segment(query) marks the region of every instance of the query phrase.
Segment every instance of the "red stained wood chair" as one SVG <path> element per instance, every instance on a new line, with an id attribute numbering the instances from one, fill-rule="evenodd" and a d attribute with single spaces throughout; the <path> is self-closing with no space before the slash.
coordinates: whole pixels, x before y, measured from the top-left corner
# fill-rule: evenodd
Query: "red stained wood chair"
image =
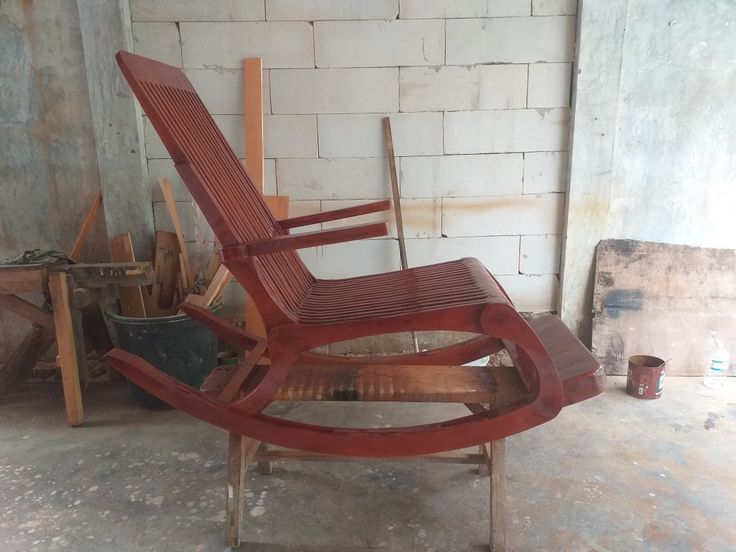
<path id="1" fill-rule="evenodd" d="M 232 151 L 185 75 L 177 68 L 122 51 L 116 56 L 119 66 L 171 156 L 177 169 L 223 246 L 223 262 L 249 293 L 263 318 L 268 336 L 264 341 L 194 306 L 184 304 L 183 309 L 229 343 L 251 352 L 214 395 L 185 386 L 134 355 L 115 348 L 105 359 L 131 380 L 178 409 L 229 431 L 277 445 L 313 452 L 366 457 L 408 456 L 458 449 L 500 439 L 552 420 L 564 406 L 602 392 L 604 376 L 598 363 L 556 316 L 545 316 L 530 324 L 518 313 L 501 285 L 478 260 L 470 258 L 394 272 L 336 280 L 318 279 L 310 273 L 295 251 L 299 249 L 386 235 L 385 222 L 295 234 L 289 229 L 390 209 L 388 201 L 284 220 L 275 220 L 236 155 Z M 372 365 L 416 372 L 418 366 L 454 366 L 460 374 L 462 364 L 503 349 L 509 350 L 524 389 L 512 400 L 490 408 L 475 408 L 471 415 L 421 426 L 373 429 L 337 428 L 300 423 L 264 414 L 262 410 L 285 393 L 282 388 L 295 367 L 315 365 L 348 371 Z M 311 352 L 314 348 L 345 340 L 396 332 L 447 330 L 475 333 L 476 337 L 460 344 L 420 353 L 370 359 L 352 359 Z M 255 365 L 264 356 L 270 357 L 270 366 Z"/>

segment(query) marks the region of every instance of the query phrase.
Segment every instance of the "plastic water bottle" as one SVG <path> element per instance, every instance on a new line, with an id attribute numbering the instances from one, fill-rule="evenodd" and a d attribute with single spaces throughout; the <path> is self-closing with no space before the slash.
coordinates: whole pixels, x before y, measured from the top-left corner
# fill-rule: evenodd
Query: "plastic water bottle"
<path id="1" fill-rule="evenodd" d="M 728 374 L 730 363 L 730 356 L 724 345 L 723 340 L 714 337 L 714 343 L 715 347 L 711 352 L 709 365 L 706 370 L 703 382 L 706 387 L 718 389 L 723 387 L 725 378 Z"/>

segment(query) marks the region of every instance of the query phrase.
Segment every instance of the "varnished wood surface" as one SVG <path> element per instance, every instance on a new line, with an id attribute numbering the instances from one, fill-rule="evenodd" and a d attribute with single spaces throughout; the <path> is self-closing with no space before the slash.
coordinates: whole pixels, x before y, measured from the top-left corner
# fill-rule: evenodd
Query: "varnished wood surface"
<path id="1" fill-rule="evenodd" d="M 462 403 L 469 402 L 499 404 L 506 404 L 518 401 L 528 395 L 514 368 L 506 367 L 491 368 L 482 367 L 379 365 L 295 365 L 273 399 L 281 401 L 377 401 Z M 220 366 L 203 382 L 202 391 L 211 395 L 218 395 L 237 370 L 236 366 Z"/>
<path id="2" fill-rule="evenodd" d="M 367 203 L 355 206 L 327 211 L 296 217 L 286 219 L 278 220 L 279 225 L 284 229 L 289 229 L 349 218 L 377 212 L 385 211 L 391 209 L 391 204 L 389 200 L 379 200 L 381 201 Z"/>
<path id="3" fill-rule="evenodd" d="M 273 400 L 326 401 L 379 401 L 485 403 L 498 404 L 512 402 L 524 396 L 526 391 L 515 369 L 511 367 L 486 367 L 360 364 L 356 365 L 327 364 L 323 365 L 295 365 Z M 602 392 L 605 385 L 605 375 L 600 366 L 583 346 L 567 329 L 559 318 L 550 315 L 538 318 L 533 325 L 548 349 L 560 375 L 567 404 L 572 404 L 592 397 Z M 216 395 L 233 374 L 235 366 L 223 366 L 217 368 L 206 380 L 202 387 L 203 392 Z"/>
<path id="4" fill-rule="evenodd" d="M 553 355 L 546 339 L 520 316 L 502 287 L 478 260 L 468 259 L 366 277 L 325 280 L 314 278 L 294 250 L 386 234 L 385 224 L 289 235 L 269 210 L 259 190 L 222 135 L 186 76 L 177 68 L 121 51 L 117 58 L 123 72 L 191 192 L 223 246 L 224 261 L 255 302 L 264 322 L 271 365 L 254 369 L 244 383 L 244 396 L 230 403 L 201 394 L 164 375 L 138 357 L 114 349 L 107 357 L 110 363 L 141 386 L 183 411 L 231 431 L 283 446 L 321 453 L 366 456 L 406 456 L 461 448 L 501 439 L 553 419 L 566 403 L 600 393 L 599 381 L 584 349 L 569 339 L 569 329 L 549 319 L 538 326 L 561 344 Z M 514 350 L 515 374 L 522 383 L 526 400 L 452 420 L 408 428 L 348 429 L 301 424 L 264 415 L 262 411 L 285 387 L 292 390 L 298 359 L 314 348 L 343 340 L 401 331 L 423 331 L 446 330 L 485 334 L 491 344 L 501 340 Z M 451 371 L 444 384 L 445 391 L 457 382 L 468 348 L 426 352 L 422 369 L 436 362 Z M 427 396 L 409 387 L 429 384 L 416 369 L 391 362 L 390 370 L 404 369 L 407 379 L 392 375 L 393 394 L 402 389 L 401 396 Z M 357 394 L 369 400 L 386 380 L 365 371 L 337 391 Z M 574 400 L 567 396 L 559 365 L 565 359 L 572 366 L 565 375 L 577 383 Z M 313 374 L 308 386 L 312 388 L 325 378 Z M 465 394 L 460 402 L 479 402 L 478 397 Z M 369 366 L 376 375 L 376 364 Z"/>
<path id="5" fill-rule="evenodd" d="M 218 387 L 216 394 L 220 400 L 227 401 L 231 401 L 239 395 L 241 389 L 244 385 L 247 378 L 256 365 L 261 359 L 267 347 L 267 343 L 265 339 L 257 344 L 252 351 L 247 354 L 245 359 L 236 366 L 229 366 L 227 367 L 235 369 L 227 374 L 227 379 L 222 381 L 222 385 Z"/>
<path id="6" fill-rule="evenodd" d="M 264 338 L 266 334 L 266 328 L 263 319 L 251 297 L 247 294 L 245 309 L 245 324 L 248 331 Z M 287 219 L 289 211 L 289 200 L 288 196 L 280 196 L 264 195 L 263 199 L 275 219 Z"/>
<path id="7" fill-rule="evenodd" d="M 181 310 L 185 313 L 206 326 L 219 337 L 237 349 L 243 350 L 244 349 L 250 350 L 261 341 L 262 337 L 237 327 L 218 317 L 202 306 L 196 303 L 192 304 L 185 303 L 181 305 Z"/>
<path id="8" fill-rule="evenodd" d="M 605 385 L 606 375 L 600 364 L 557 316 L 547 315 L 530 322 L 531 327 L 543 342 L 556 367 L 565 390 L 566 404 L 573 404 L 593 397 L 603 392 Z"/>
<path id="9" fill-rule="evenodd" d="M 385 236 L 388 232 L 386 222 L 381 222 L 349 226 L 334 229 L 306 232 L 293 235 L 281 235 L 271 239 L 261 240 L 233 246 L 228 246 L 223 249 L 223 257 L 224 261 L 236 260 L 242 257 L 247 257 L 265 255 L 280 252 L 371 238 Z"/>

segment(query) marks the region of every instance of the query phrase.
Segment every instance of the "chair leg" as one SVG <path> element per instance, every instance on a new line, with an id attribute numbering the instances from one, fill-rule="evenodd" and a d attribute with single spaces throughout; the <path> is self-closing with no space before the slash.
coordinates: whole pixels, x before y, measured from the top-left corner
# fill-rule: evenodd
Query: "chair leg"
<path id="1" fill-rule="evenodd" d="M 262 475 L 271 475 L 273 471 L 273 462 L 268 460 L 259 460 L 258 465 L 259 473 Z M 264 442 L 259 450 L 261 452 L 267 452 L 268 448 L 268 444 Z"/>
<path id="2" fill-rule="evenodd" d="M 490 476 L 489 467 L 491 456 L 491 449 L 492 443 L 485 443 L 480 445 L 479 446 L 479 453 L 483 455 L 483 459 L 481 461 L 478 465 L 478 476 Z"/>
<path id="3" fill-rule="evenodd" d="M 490 487 L 490 537 L 489 542 L 491 552 L 506 552 L 506 457 L 505 438 L 490 443 L 489 452 L 488 470 L 491 476 Z"/>
<path id="4" fill-rule="evenodd" d="M 234 549 L 239 548 L 243 513 L 243 489 L 248 465 L 258 449 L 260 442 L 234 433 L 229 433 L 227 476 L 227 492 L 225 534 L 226 545 Z"/>

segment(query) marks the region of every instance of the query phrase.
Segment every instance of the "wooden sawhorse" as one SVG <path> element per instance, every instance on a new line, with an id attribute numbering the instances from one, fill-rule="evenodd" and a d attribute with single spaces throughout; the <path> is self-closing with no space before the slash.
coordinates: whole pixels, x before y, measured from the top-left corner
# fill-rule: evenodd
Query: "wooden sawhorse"
<path id="1" fill-rule="evenodd" d="M 243 526 L 243 500 L 245 476 L 250 465 L 257 462 L 260 473 L 267 475 L 272 472 L 272 461 L 333 461 L 362 460 L 355 458 L 315 454 L 306 452 L 280 448 L 271 448 L 265 443 L 231 433 L 229 439 L 227 472 L 228 470 L 226 520 L 226 544 L 236 550 L 240 549 Z M 492 552 L 504 552 L 506 548 L 505 517 L 506 482 L 506 465 L 505 438 L 479 447 L 482 452 L 472 454 L 456 452 L 395 459 L 389 458 L 385 459 L 392 461 L 400 460 L 458 464 L 477 464 L 480 475 L 490 475 L 490 520 L 489 547 Z"/>
<path id="2" fill-rule="evenodd" d="M 153 276 L 151 263 L 56 264 L 0 265 L 0 309 L 6 309 L 32 322 L 32 328 L 20 344 L 11 354 L 6 363 L 5 370 L 10 363 L 16 373 L 29 369 L 38 361 L 56 340 L 58 347 L 58 362 L 61 372 L 67 422 L 71 427 L 81 425 L 84 420 L 80 381 L 79 367 L 85 360 L 84 334 L 82 328 L 81 309 L 95 300 L 90 290 L 100 289 L 110 285 L 137 286 L 151 284 Z M 20 293 L 40 293 L 50 295 L 53 314 L 16 295 Z"/>
<path id="3" fill-rule="evenodd" d="M 10 311 L 31 321 L 33 326 L 19 346 L 11 353 L 5 368 L 11 363 L 19 365 L 13 370 L 21 371 L 34 364 L 39 360 L 55 340 L 58 345 L 58 359 L 61 372 L 67 420 L 69 426 L 79 426 L 84 420 L 79 375 L 79 365 L 83 352 L 81 324 L 81 317 L 78 310 L 72 309 L 72 292 L 73 286 L 68 275 L 62 271 L 51 272 L 57 267 L 49 264 L 37 265 L 3 265 L 0 269 L 0 307 Z M 53 315 L 15 294 L 28 292 L 50 294 Z"/>
<path id="4" fill-rule="evenodd" d="M 473 412 L 489 408 L 499 408 L 517 401 L 527 393 L 515 369 L 511 367 L 460 367 L 428 366 L 366 365 L 348 368 L 350 376 L 346 378 L 346 367 L 337 365 L 319 366 L 294 366 L 275 399 L 289 401 L 344 400 L 399 402 L 426 402 L 463 403 Z M 271 462 L 300 461 L 344 461 L 352 458 L 271 447 L 267 444 L 230 432 L 229 437 L 227 472 L 226 544 L 236 549 L 240 546 L 243 527 L 243 501 L 245 474 L 250 465 L 257 463 L 262 474 L 271 473 Z M 392 461 L 400 460 L 477 465 L 481 474 L 490 475 L 490 551 L 499 552 L 506 551 L 505 512 L 506 486 L 505 439 L 479 446 L 479 453 L 450 452 L 406 458 L 386 458 Z M 202 386 L 202 391 L 216 397 L 238 367 L 234 366 L 220 366 L 210 375 Z"/>

